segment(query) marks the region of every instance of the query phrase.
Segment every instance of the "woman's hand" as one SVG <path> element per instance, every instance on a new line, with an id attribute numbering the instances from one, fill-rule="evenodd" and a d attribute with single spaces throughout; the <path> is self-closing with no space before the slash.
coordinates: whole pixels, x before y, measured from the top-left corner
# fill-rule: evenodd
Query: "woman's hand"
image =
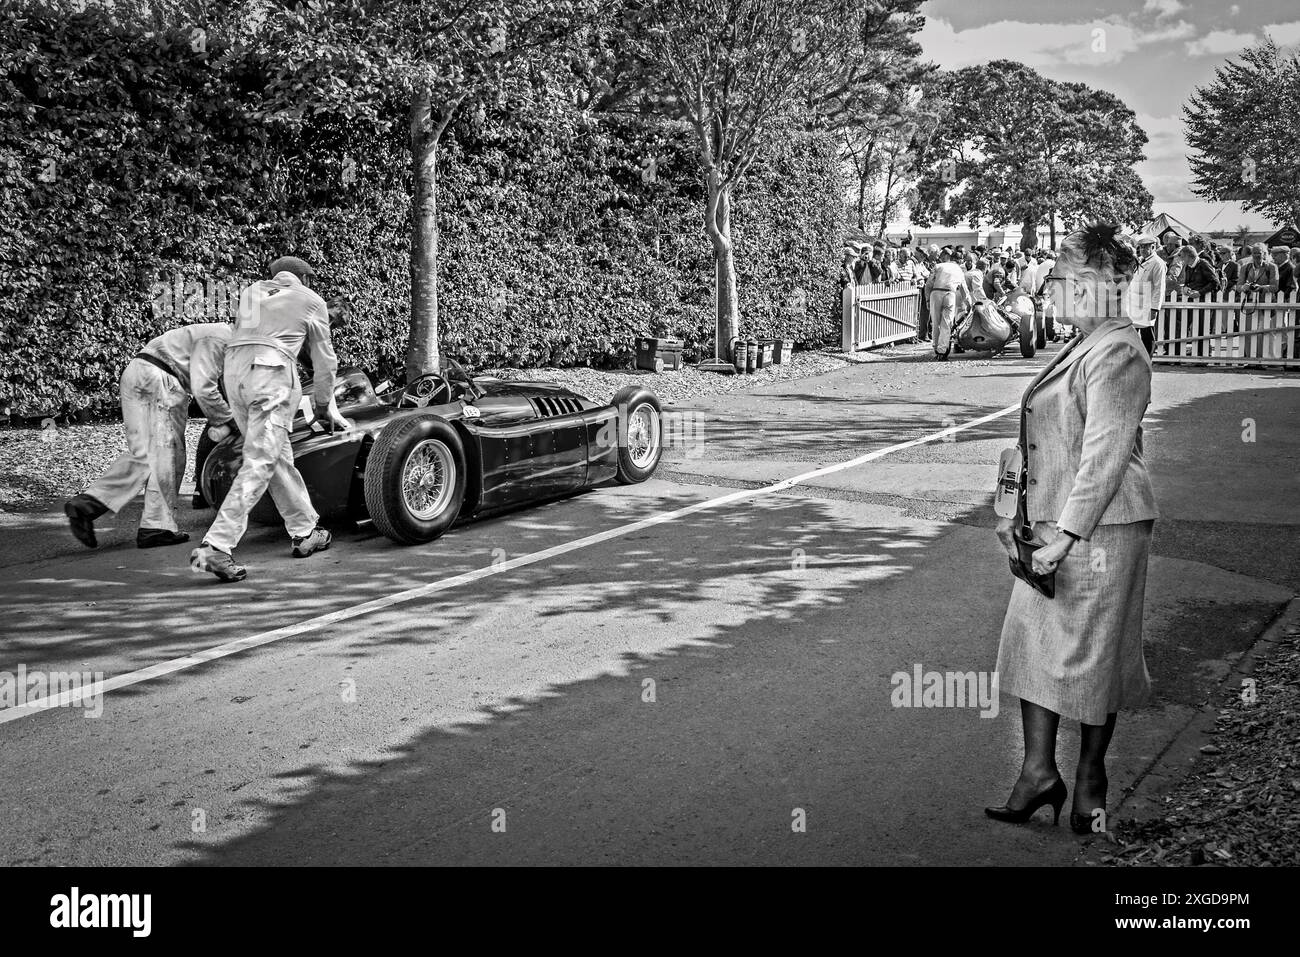
<path id="1" fill-rule="evenodd" d="M 1032 571 L 1037 575 L 1045 575 L 1055 571 L 1061 562 L 1069 552 L 1074 542 L 1073 537 L 1058 532 L 1048 544 L 1036 550 L 1033 555 L 1031 563 Z"/>
<path id="2" fill-rule="evenodd" d="M 998 520 L 996 531 L 998 538 L 1011 558 L 1016 560 L 1019 556 L 1014 537 L 1015 519 L 1002 517 Z"/>

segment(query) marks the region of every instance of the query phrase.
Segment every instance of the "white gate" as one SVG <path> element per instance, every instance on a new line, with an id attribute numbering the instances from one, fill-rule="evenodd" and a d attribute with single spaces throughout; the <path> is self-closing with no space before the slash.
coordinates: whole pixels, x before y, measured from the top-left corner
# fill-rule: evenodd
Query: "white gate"
<path id="1" fill-rule="evenodd" d="M 912 339 L 916 336 L 921 291 L 913 285 L 888 284 L 847 285 L 843 292 L 842 349 L 846 352 Z"/>

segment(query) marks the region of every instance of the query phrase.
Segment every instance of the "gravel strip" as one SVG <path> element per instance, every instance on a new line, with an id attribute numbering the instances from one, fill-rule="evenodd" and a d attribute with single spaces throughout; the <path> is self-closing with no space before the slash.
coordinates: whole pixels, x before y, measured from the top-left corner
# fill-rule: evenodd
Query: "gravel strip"
<path id="1" fill-rule="evenodd" d="M 1253 676 L 1257 700 L 1252 704 L 1242 700 L 1241 689 L 1226 691 L 1214 727 L 1214 742 L 1201 748 L 1201 754 L 1189 772 L 1164 797 L 1164 814 L 1159 820 L 1122 821 L 1114 832 L 1119 849 L 1099 855 L 1100 864 L 1131 867 L 1155 865 L 1300 866 L 1300 843 L 1294 837 L 1300 830 L 1300 629 L 1286 634 L 1266 657 L 1256 660 Z"/>
<path id="2" fill-rule="evenodd" d="M 0 429 L 0 512 L 42 511 L 84 488 L 102 473 L 126 447 L 125 432 L 120 421 L 104 421 L 84 425 L 58 426 L 49 429 L 13 428 Z M 193 482 L 193 452 L 204 424 L 201 420 L 191 420 L 187 427 L 188 457 L 184 482 Z"/>
<path id="3" fill-rule="evenodd" d="M 823 374 L 848 365 L 882 361 L 903 355 L 904 346 L 848 354 L 834 351 L 796 352 L 786 363 L 770 365 L 751 374 L 742 375 L 701 372 L 693 366 L 685 366 L 680 370 L 655 373 L 642 370 L 600 370 L 584 367 L 528 369 L 503 369 L 485 370 L 481 375 L 498 377 L 504 380 L 538 380 L 561 384 L 594 401 L 606 402 L 620 389 L 628 385 L 641 384 L 648 386 L 667 404 L 675 404 L 696 397 L 720 395 L 750 390 L 776 382 L 806 378 Z"/>

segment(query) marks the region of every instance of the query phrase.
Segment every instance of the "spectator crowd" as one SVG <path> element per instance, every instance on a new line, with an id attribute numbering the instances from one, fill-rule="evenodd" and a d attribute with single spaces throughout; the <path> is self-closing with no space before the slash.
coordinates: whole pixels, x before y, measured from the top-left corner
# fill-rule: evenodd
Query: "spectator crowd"
<path id="1" fill-rule="evenodd" d="M 1300 288 L 1300 247 L 1275 246 L 1270 249 L 1260 242 L 1235 248 L 1214 243 L 1199 234 L 1185 240 L 1167 233 L 1163 244 L 1148 236 L 1128 236 L 1127 241 L 1142 252 L 1154 253 L 1165 266 L 1163 295 L 1170 297 L 1206 299 L 1223 292 L 1295 294 Z M 1042 262 L 1055 259 L 1051 249 L 1023 250 L 1011 247 L 962 246 L 891 247 L 880 241 L 870 246 L 845 251 L 840 286 L 871 284 L 922 285 L 935 266 L 946 259 L 962 266 L 972 298 L 998 300 L 1017 287 L 1031 292 L 1032 279 L 1041 272 Z"/>
<path id="2" fill-rule="evenodd" d="M 1275 246 L 1270 249 L 1264 243 L 1223 245 L 1196 234 L 1185 240 L 1169 232 L 1162 241 L 1151 235 L 1126 235 L 1122 240 L 1133 248 L 1141 265 L 1126 291 L 1127 309 L 1149 352 L 1154 351 L 1154 329 L 1162 303 L 1169 300 L 1195 301 L 1222 298 L 1252 301 L 1263 295 L 1300 295 L 1300 247 Z M 1001 304 L 1016 290 L 1036 296 L 1056 257 L 1052 249 L 947 245 L 891 247 L 881 240 L 871 245 L 846 249 L 840 275 L 841 288 L 851 285 L 915 286 L 922 289 L 917 340 L 930 341 L 933 330 L 927 303 L 929 280 L 941 264 L 953 263 L 964 279 L 960 300 L 966 306 L 985 299 Z M 943 286 L 956 282 L 957 273 L 945 266 Z M 1300 333 L 1284 351 L 1300 354 Z M 946 353 L 948 347 L 935 338 L 937 350 Z M 1196 352 L 1201 355 L 1205 345 L 1196 343 Z"/>

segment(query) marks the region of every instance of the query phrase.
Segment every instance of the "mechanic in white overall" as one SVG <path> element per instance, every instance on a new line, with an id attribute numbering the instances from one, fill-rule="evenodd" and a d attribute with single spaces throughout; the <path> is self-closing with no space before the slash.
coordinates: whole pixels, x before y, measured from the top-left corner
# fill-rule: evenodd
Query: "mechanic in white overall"
<path id="1" fill-rule="evenodd" d="M 929 281 L 929 304 L 933 335 L 933 343 L 936 360 L 943 361 L 947 359 L 951 346 L 951 338 L 956 316 L 965 312 L 970 307 L 968 286 L 965 273 L 953 259 L 953 253 L 945 252 L 931 274 Z"/>
<path id="2" fill-rule="evenodd" d="M 197 572 L 207 571 L 228 582 L 244 580 L 247 570 L 233 561 L 233 552 L 246 530 L 249 513 L 268 489 L 292 540 L 292 555 L 302 558 L 329 547 L 332 535 L 318 525 L 319 517 L 311 503 L 305 484 L 294 464 L 290 433 L 302 393 L 295 361 L 305 341 L 310 345 L 313 365 L 313 409 L 326 432 L 352 425 L 338 413 L 333 397 L 337 361 L 331 342 L 327 304 L 305 284 L 315 272 L 298 257 L 282 257 L 271 264 L 272 279 L 257 282 L 242 291 L 237 324 L 226 353 L 224 381 L 236 422 L 244 436 L 243 461 L 217 517 L 198 548 L 191 553 L 191 568 Z"/>
<path id="3" fill-rule="evenodd" d="M 128 451 L 118 457 L 100 478 L 63 506 L 73 535 L 88 548 L 98 547 L 93 522 L 108 511 L 118 512 L 145 488 L 144 508 L 136 539 L 140 549 L 186 543 L 190 536 L 178 530 L 175 515 L 177 495 L 186 460 L 185 431 L 192 392 L 215 434 L 230 427 L 234 415 L 219 389 L 226 344 L 233 332 L 229 322 L 195 323 L 168 331 L 148 342 L 126 367 L 120 381 L 121 406 Z"/>

